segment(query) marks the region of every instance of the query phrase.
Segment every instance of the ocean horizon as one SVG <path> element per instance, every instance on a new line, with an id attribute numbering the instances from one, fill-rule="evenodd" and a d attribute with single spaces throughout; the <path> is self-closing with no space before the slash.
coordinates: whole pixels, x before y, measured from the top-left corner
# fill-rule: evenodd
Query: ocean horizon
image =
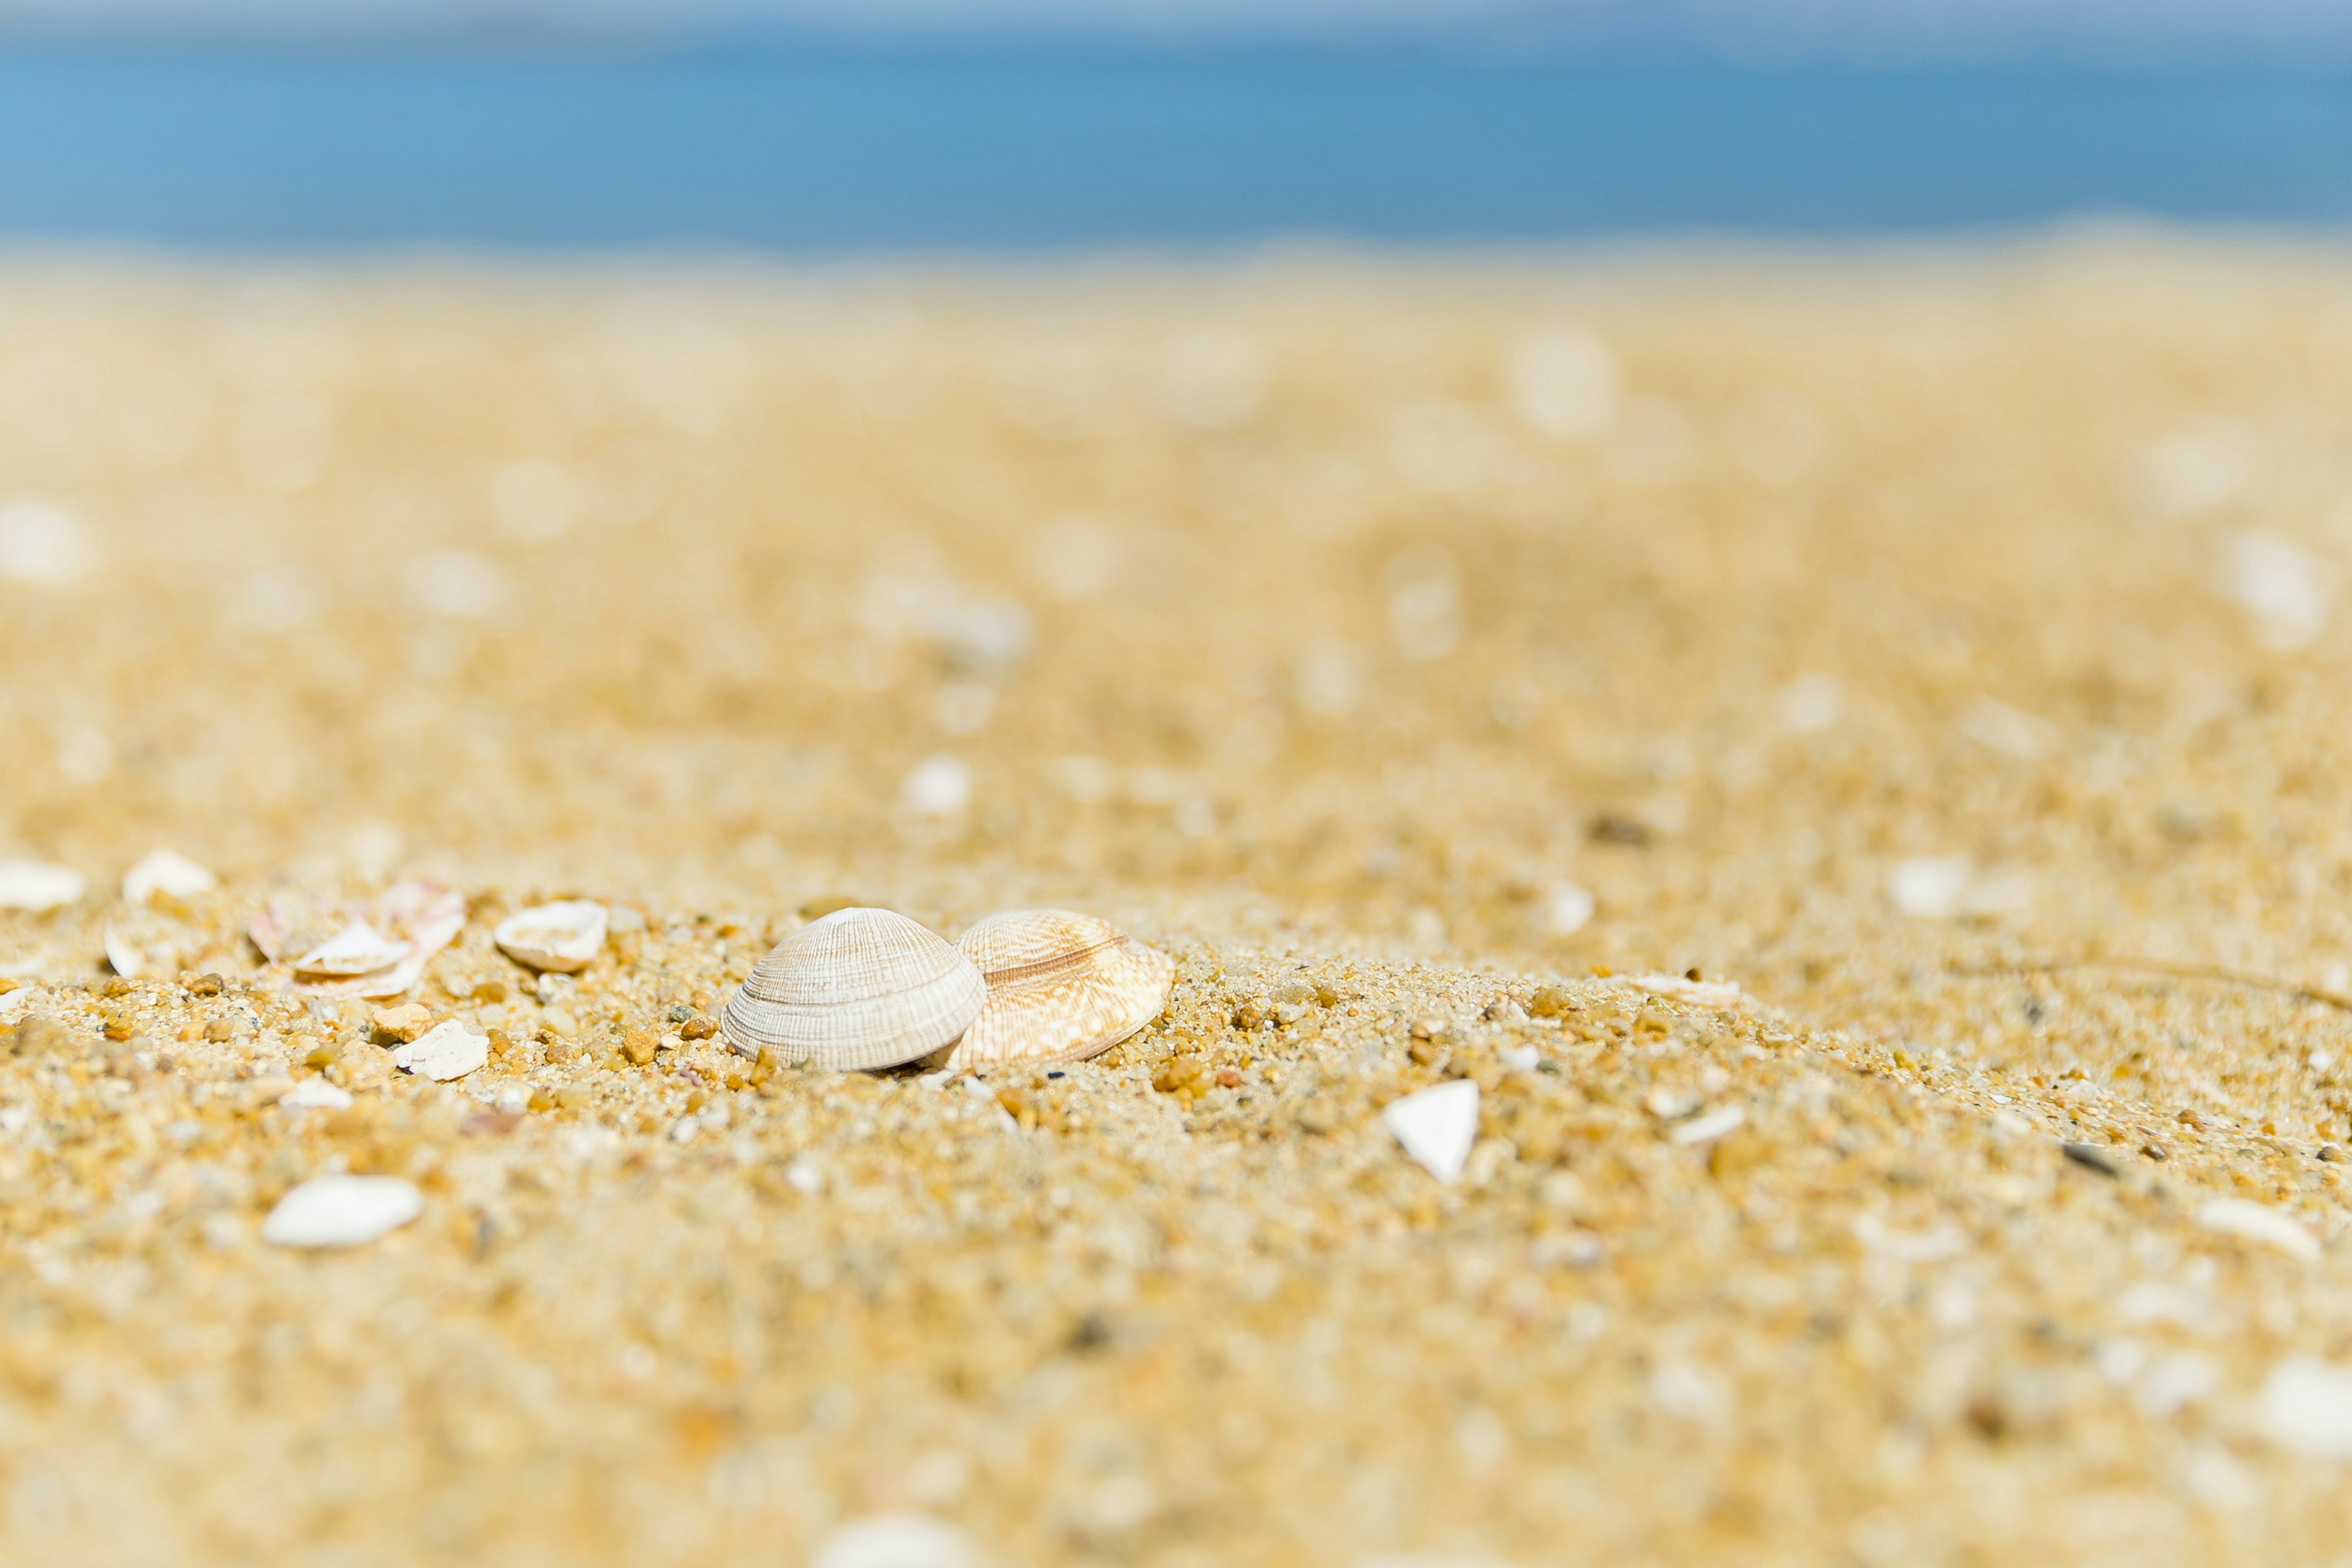
<path id="1" fill-rule="evenodd" d="M 0 240 L 305 250 L 445 246 L 530 252 L 709 246 L 791 255 L 1223 246 L 1298 237 L 1377 243 L 1522 243 L 1627 236 L 1825 237 L 2000 231 L 2087 216 L 2309 226 L 2352 218 L 2352 69 L 2255 61 L 2137 68 L 2085 63 L 1759 68 L 1712 61 L 1477 60 L 1443 54 L 1265 47 L 1160 52 L 1124 47 L 772 47 L 632 53 L 0 46 Z"/>

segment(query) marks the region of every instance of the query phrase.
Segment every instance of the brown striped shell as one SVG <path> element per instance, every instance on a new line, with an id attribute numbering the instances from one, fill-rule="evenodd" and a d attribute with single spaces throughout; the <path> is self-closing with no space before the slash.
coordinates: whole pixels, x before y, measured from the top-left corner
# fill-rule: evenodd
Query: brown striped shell
<path id="1" fill-rule="evenodd" d="M 950 1068 L 976 1072 L 996 1068 L 1040 1066 L 1084 1060 L 1134 1035 L 1162 1011 L 1172 982 L 1174 961 L 1098 919 L 1060 910 L 1003 912 L 980 921 L 964 933 L 959 944 L 987 981 L 987 1001 L 947 1061 Z"/>
<path id="2" fill-rule="evenodd" d="M 870 1069 L 906 1063 L 936 1051 L 961 1037 L 981 1010 L 987 990 L 979 972 L 959 950 L 910 919 L 879 909 L 850 907 L 800 927 L 772 951 L 728 1001 L 721 1014 L 721 1029 L 735 1050 L 755 1058 L 764 1047 L 781 1060 L 837 1070 Z"/>

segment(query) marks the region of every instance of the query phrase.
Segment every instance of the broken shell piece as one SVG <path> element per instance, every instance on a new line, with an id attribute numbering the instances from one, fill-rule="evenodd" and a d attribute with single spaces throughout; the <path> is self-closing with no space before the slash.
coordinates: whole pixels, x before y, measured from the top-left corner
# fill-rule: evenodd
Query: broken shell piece
<path id="1" fill-rule="evenodd" d="M 410 946 L 407 942 L 384 936 L 364 922 L 353 922 L 333 937 L 294 960 L 293 968 L 303 976 L 353 977 L 389 968 L 409 956 Z"/>
<path id="2" fill-rule="evenodd" d="M 293 894 L 277 899 L 248 920 L 247 930 L 257 947 L 273 963 L 296 952 L 294 991 L 304 997 L 324 999 L 391 997 L 411 989 L 431 958 L 452 941 L 464 925 L 466 911 L 462 896 L 427 881 L 413 879 L 394 885 L 377 899 L 357 909 L 340 909 Z M 361 970 L 360 963 L 390 954 L 375 968 Z M 323 928 L 337 933 L 323 940 L 307 934 Z"/>
<path id="3" fill-rule="evenodd" d="M 175 923 L 143 913 L 109 927 L 103 934 L 103 948 L 114 973 L 127 979 L 176 974 L 182 969 L 193 934 Z"/>
<path id="4" fill-rule="evenodd" d="M 437 1081 L 450 1081 L 482 1068 L 488 1058 L 488 1032 L 463 1021 L 451 1019 L 393 1051 L 392 1061 L 396 1068 Z"/>
<path id="5" fill-rule="evenodd" d="M 877 1068 L 913 1061 L 957 1040 L 980 1013 L 988 989 L 978 969 L 958 949 L 911 920 L 887 910 L 855 908 L 828 914 L 793 932 L 766 956 L 724 1005 L 720 1025 L 732 1048 L 756 1058 L 764 1047 L 782 1060 L 837 1070 Z"/>
<path id="6" fill-rule="evenodd" d="M 1004 1066 L 1040 1066 L 1085 1060 L 1133 1036 L 1158 1016 L 1166 1003 L 1174 973 L 1173 961 L 1099 919 L 1060 910 L 1011 911 L 987 918 L 966 931 L 958 944 L 987 982 L 987 1000 L 947 1061 L 949 1068 L 974 1072 Z"/>
<path id="7" fill-rule="evenodd" d="M 27 859 L 0 859 L 0 909 L 43 912 L 79 900 L 88 889 L 84 875 L 71 868 Z"/>
<path id="8" fill-rule="evenodd" d="M 326 1247 L 359 1245 L 376 1239 L 419 1217 L 423 1209 L 422 1193 L 412 1184 L 398 1177 L 336 1174 L 318 1177 L 292 1188 L 278 1202 L 263 1223 L 260 1237 L 270 1245 L 303 1247 Z"/>
<path id="9" fill-rule="evenodd" d="M 603 946 L 607 928 L 607 912 L 603 905 L 590 900 L 563 900 L 524 910 L 500 922 L 494 931 L 494 942 L 510 958 L 535 970 L 574 973 L 593 960 Z"/>
<path id="10" fill-rule="evenodd" d="M 146 903 L 158 893 L 179 899 L 190 898 L 215 889 L 217 879 L 208 868 L 168 848 L 158 848 L 146 855 L 125 873 L 121 885 L 122 899 L 133 904 Z"/>
<path id="11" fill-rule="evenodd" d="M 1392 1101 L 1381 1113 L 1381 1121 L 1410 1157 L 1440 1181 L 1450 1184 L 1460 1178 L 1476 1137 L 1479 1117 L 1479 1090 L 1475 1079 L 1465 1079 L 1449 1081 Z"/>

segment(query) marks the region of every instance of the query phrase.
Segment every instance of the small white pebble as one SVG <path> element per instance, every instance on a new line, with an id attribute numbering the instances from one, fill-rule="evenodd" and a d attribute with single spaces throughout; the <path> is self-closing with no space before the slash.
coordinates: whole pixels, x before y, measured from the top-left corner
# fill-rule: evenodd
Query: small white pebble
<path id="1" fill-rule="evenodd" d="M 893 1512 L 868 1516 L 836 1527 L 820 1541 L 811 1560 L 811 1568 L 977 1568 L 982 1557 L 965 1535 L 951 1525 L 921 1513 Z"/>
<path id="2" fill-rule="evenodd" d="M 1537 1047 L 1530 1045 L 1498 1047 L 1497 1056 L 1507 1068 L 1517 1072 L 1532 1072 L 1538 1069 L 1540 1060 L 1540 1052 Z"/>
<path id="3" fill-rule="evenodd" d="M 2331 597 L 2322 567 L 2309 553 L 2288 541 L 2268 533 L 2248 531 L 2230 540 L 2224 560 L 2225 592 L 2252 616 L 2256 638 L 2265 648 L 2283 653 L 2301 649 L 2315 641 L 2326 626 Z"/>
<path id="4" fill-rule="evenodd" d="M 1582 929 L 1593 918 L 1597 906 L 1595 898 L 1590 891 L 1575 884 L 1560 883 L 1552 887 L 1546 898 L 1546 926 L 1551 935 L 1568 936 Z"/>
<path id="5" fill-rule="evenodd" d="M 68 589 L 89 576 L 98 564 L 99 552 L 92 531 L 78 514 L 61 503 L 41 496 L 19 496 L 0 501 L 0 580 L 33 588 Z"/>
<path id="6" fill-rule="evenodd" d="M 1798 735 L 1816 733 L 1834 727 L 1842 719 L 1844 706 L 1843 690 L 1834 678 L 1817 672 L 1799 678 L 1781 689 L 1774 701 L 1780 727 L 1787 733 Z"/>
<path id="7" fill-rule="evenodd" d="M 1887 880 L 1888 897 L 1901 913 L 1915 919 L 1951 920 L 1961 912 L 1973 875 L 1969 861 L 1964 857 L 1918 857 L 1904 860 L 1894 868 Z"/>
<path id="8" fill-rule="evenodd" d="M 801 1194 L 812 1195 L 819 1192 L 824 1184 L 823 1170 L 812 1160 L 804 1155 L 792 1161 L 786 1168 L 785 1176 L 787 1183 Z"/>
<path id="9" fill-rule="evenodd" d="M 1410 1157 L 1440 1181 L 1450 1184 L 1459 1179 L 1475 1140 L 1479 1118 L 1479 1090 L 1475 1080 L 1465 1079 L 1446 1082 L 1400 1099 L 1382 1110 L 1381 1121 Z"/>
<path id="10" fill-rule="evenodd" d="M 262 1239 L 271 1245 L 301 1247 L 328 1247 L 354 1246 L 373 1241 L 417 1218 L 423 1211 L 423 1198 L 416 1186 L 398 1177 L 339 1175 L 317 1177 L 290 1190 L 281 1198 L 262 1225 Z"/>
<path id="11" fill-rule="evenodd" d="M 331 1109 L 348 1109 L 353 1102 L 352 1095 L 321 1079 L 305 1079 L 278 1098 L 278 1105 L 299 1108 Z"/>
<path id="12" fill-rule="evenodd" d="M 958 816 L 968 807 L 973 788 L 970 767 L 953 756 L 939 755 L 925 760 L 909 772 L 903 783 L 900 795 L 907 809 L 917 816 L 943 818 Z"/>

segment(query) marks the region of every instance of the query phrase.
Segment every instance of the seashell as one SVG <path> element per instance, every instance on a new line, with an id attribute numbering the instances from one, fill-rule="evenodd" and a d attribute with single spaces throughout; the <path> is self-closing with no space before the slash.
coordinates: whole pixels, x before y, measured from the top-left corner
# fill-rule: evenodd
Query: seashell
<path id="1" fill-rule="evenodd" d="M 159 848 L 150 852 L 124 873 L 121 893 L 127 903 L 143 904 L 159 893 L 184 900 L 215 889 L 217 879 L 208 868 L 169 848 Z"/>
<path id="2" fill-rule="evenodd" d="M 1173 961 L 1097 918 L 1060 910 L 1044 910 L 1004 912 L 980 921 L 963 934 L 959 946 L 982 972 L 988 987 L 987 1002 L 948 1060 L 950 1069 L 978 1071 L 998 1067 L 1076 1062 L 1091 1057 L 1132 1036 L 1157 1016 L 1166 1003 L 1174 973 Z"/>
<path id="3" fill-rule="evenodd" d="M 1451 1184 L 1461 1177 L 1477 1136 L 1480 1093 L 1475 1079 L 1464 1079 L 1448 1081 L 1404 1097 L 1387 1105 L 1381 1121 L 1411 1158 L 1444 1184 Z"/>
<path id="4" fill-rule="evenodd" d="M 734 1050 L 751 1057 L 769 1047 L 782 1060 L 836 1070 L 869 1069 L 914 1061 L 956 1041 L 979 1014 L 988 991 L 980 973 L 964 954 L 923 926 L 893 911 L 854 907 L 824 916 L 794 931 L 771 952 L 729 999 L 721 1014 L 721 1027 Z"/>
<path id="5" fill-rule="evenodd" d="M 391 1062 L 398 1069 L 437 1081 L 450 1081 L 482 1068 L 488 1058 L 488 1032 L 471 1024 L 451 1019 L 394 1050 Z"/>
<path id="6" fill-rule="evenodd" d="M 423 1195 L 412 1183 L 393 1176 L 331 1174 L 311 1179 L 288 1191 L 266 1218 L 261 1228 L 261 1239 L 269 1245 L 299 1247 L 330 1247 L 363 1245 L 416 1219 L 423 1213 Z"/>
<path id="7" fill-rule="evenodd" d="M 509 957 L 536 971 L 571 973 L 583 969 L 601 950 L 607 930 L 607 911 L 602 904 L 586 900 L 564 900 L 534 907 L 519 912 L 500 922 L 494 931 L 494 942 Z"/>
<path id="8" fill-rule="evenodd" d="M 344 928 L 340 933 L 293 960 L 293 969 L 304 976 L 349 977 L 363 975 L 393 966 L 409 955 L 409 944 L 404 941 L 383 936 L 364 921 L 356 921 Z"/>
<path id="9" fill-rule="evenodd" d="M 195 940 L 195 934 L 176 922 L 142 911 L 106 928 L 101 940 L 108 960 L 116 973 L 129 979 L 177 974 Z"/>
<path id="10" fill-rule="evenodd" d="M 280 897 L 248 920 L 248 933 L 264 956 L 275 963 L 293 952 L 294 992 L 310 999 L 378 998 L 400 995 L 414 985 L 428 962 L 455 938 L 466 921 L 464 898 L 430 881 L 407 879 L 360 909 L 339 908 L 298 897 Z M 335 933 L 320 939 L 321 930 Z"/>
<path id="11" fill-rule="evenodd" d="M 27 859 L 0 859 L 0 910 L 15 910 L 40 913 L 79 900 L 87 890 L 86 878 L 71 868 Z"/>

